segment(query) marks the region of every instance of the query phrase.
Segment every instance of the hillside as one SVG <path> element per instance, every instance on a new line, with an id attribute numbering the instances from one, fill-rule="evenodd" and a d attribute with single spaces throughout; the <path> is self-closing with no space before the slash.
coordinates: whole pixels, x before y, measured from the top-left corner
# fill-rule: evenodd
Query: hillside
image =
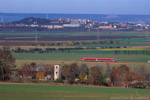
<path id="1" fill-rule="evenodd" d="M 52 19 L 48 19 L 42 18 L 28 17 L 29 18 L 25 18 L 19 21 L 11 22 L 14 24 L 24 24 L 29 25 L 33 24 L 44 25 L 48 25 L 52 24 L 50 25 L 54 24 L 52 22 L 56 20 Z M 56 26 L 56 23 L 55 24 Z"/>
<path id="2" fill-rule="evenodd" d="M 104 22 L 106 21 L 107 22 L 141 22 L 139 21 L 146 23 L 148 23 L 149 25 L 150 21 L 150 15 L 114 15 L 119 17 L 115 18 L 109 17 L 107 17 L 113 14 L 108 15 L 106 14 L 55 14 L 51 13 L 47 14 L 42 13 L 44 14 L 36 13 L 0 13 L 0 21 L 1 23 L 1 18 L 3 15 L 4 22 L 8 22 L 17 21 L 27 17 L 32 17 L 47 18 L 47 17 L 51 19 L 67 18 L 77 19 L 81 18 L 82 19 L 87 19 L 96 20 Z"/>

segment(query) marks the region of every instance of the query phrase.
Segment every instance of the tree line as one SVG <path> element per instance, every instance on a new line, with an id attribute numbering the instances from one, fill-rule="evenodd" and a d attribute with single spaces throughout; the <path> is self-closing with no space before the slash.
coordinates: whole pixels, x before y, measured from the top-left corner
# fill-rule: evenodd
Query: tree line
<path id="1" fill-rule="evenodd" d="M 138 70 L 136 67 L 136 70 L 131 69 L 126 65 L 121 65 L 117 67 L 111 67 L 108 62 L 105 71 L 102 66 L 97 65 L 95 66 L 89 67 L 85 64 L 84 63 L 80 65 L 76 63 L 72 63 L 70 64 L 66 64 L 62 65 L 61 72 L 61 78 L 55 81 L 56 82 L 64 83 L 66 81 L 70 84 L 84 84 L 88 85 L 91 84 L 95 85 L 112 86 L 118 86 L 122 87 L 122 86 L 126 87 L 139 88 L 143 88 L 150 87 L 150 70 L 149 70 L 143 66 L 141 66 Z M 43 80 L 45 81 L 52 80 L 54 81 L 54 65 L 42 64 L 30 63 L 32 64 L 24 64 L 18 71 L 17 76 L 21 78 L 22 79 L 29 79 L 27 78 L 34 79 Z"/>
<path id="2" fill-rule="evenodd" d="M 58 48 L 44 48 L 46 49 L 36 48 L 24 49 L 19 47 L 15 49 L 11 49 L 11 51 L 9 48 L 5 47 L 4 50 L 8 50 L 12 52 L 19 53 L 36 53 L 34 52 L 43 53 L 51 53 L 59 51 L 59 52 L 66 53 L 64 52 L 69 53 L 70 53 L 75 50 L 90 50 L 88 49 L 92 50 L 96 50 L 96 47 L 85 47 L 87 48 L 83 47 L 78 47 L 70 48 L 72 47 Z M 114 54 L 118 55 L 117 54 L 133 55 L 150 55 L 150 50 L 115 50 L 111 53 Z M 104 53 L 100 51 L 98 51 L 101 53 Z M 117 47 L 115 48 L 119 48 L 121 47 Z M 105 47 L 101 48 L 104 49 L 104 48 Z M 109 48 L 111 48 L 110 46 Z"/>
<path id="3" fill-rule="evenodd" d="M 138 54 L 146 55 L 150 55 L 150 50 L 116 50 L 115 49 L 114 54 L 120 54 L 131 55 L 135 54 L 133 55 L 140 55 Z"/>
<path id="4" fill-rule="evenodd" d="M 113 86 L 120 86 L 138 88 L 143 88 L 150 87 L 150 69 L 149 69 L 144 66 L 142 66 L 138 68 L 133 69 L 130 68 L 126 65 L 121 65 L 117 67 L 111 67 L 108 62 L 106 65 L 106 70 L 102 69 L 105 68 L 100 65 L 92 66 L 88 67 L 85 63 L 82 63 L 80 66 L 78 63 L 64 64 L 62 65 L 61 70 L 61 78 L 55 81 L 54 80 L 54 65 L 46 64 L 39 64 L 33 63 L 27 64 L 27 63 L 21 66 L 20 68 L 16 69 L 15 60 L 9 51 L 0 50 L 0 80 L 2 81 L 6 81 L 16 79 L 18 79 L 18 82 L 23 82 L 25 78 L 26 79 L 37 80 L 45 81 L 49 81 L 50 80 L 54 82 L 62 83 L 66 82 L 70 84 L 79 84 L 94 85 Z"/>

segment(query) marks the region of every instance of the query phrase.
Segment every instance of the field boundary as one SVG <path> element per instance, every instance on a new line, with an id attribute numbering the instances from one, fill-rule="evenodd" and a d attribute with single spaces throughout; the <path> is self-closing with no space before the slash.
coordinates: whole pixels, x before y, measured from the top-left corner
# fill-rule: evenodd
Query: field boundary
<path id="1" fill-rule="evenodd" d="M 23 83 L 19 83 L 9 82 L 0 82 L 0 85 L 4 84 L 8 84 L 12 85 L 10 84 L 14 85 L 12 84 L 17 85 L 51 85 L 64 86 L 74 86 L 87 87 L 92 87 L 105 88 L 124 88 L 122 87 L 115 87 L 117 86 L 113 87 L 109 87 L 103 86 L 93 85 L 89 84 L 91 85 L 79 84 L 70 84 L 56 83 L 33 83 L 29 82 L 25 83 L 27 82 Z"/>

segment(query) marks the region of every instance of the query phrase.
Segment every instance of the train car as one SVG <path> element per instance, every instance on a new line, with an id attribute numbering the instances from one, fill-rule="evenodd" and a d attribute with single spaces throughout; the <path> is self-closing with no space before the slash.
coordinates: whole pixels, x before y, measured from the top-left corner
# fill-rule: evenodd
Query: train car
<path id="1" fill-rule="evenodd" d="M 83 61 L 96 62 L 115 62 L 118 61 L 114 58 L 82 58 L 82 62 Z"/>

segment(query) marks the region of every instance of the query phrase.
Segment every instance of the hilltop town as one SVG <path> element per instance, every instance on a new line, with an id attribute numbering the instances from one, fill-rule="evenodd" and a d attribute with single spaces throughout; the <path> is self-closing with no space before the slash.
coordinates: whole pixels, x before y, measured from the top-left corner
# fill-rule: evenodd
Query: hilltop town
<path id="1" fill-rule="evenodd" d="M 25 18 L 19 21 L 9 22 L 1 23 L 0 26 L 0 31 L 36 31 L 34 30 L 43 31 L 150 31 L 150 24 L 145 24 L 129 22 L 128 23 L 122 22 L 103 22 L 97 21 L 86 19 L 69 19 L 71 18 L 63 19 L 53 19 L 39 18 L 32 17 L 28 18 Z"/>

